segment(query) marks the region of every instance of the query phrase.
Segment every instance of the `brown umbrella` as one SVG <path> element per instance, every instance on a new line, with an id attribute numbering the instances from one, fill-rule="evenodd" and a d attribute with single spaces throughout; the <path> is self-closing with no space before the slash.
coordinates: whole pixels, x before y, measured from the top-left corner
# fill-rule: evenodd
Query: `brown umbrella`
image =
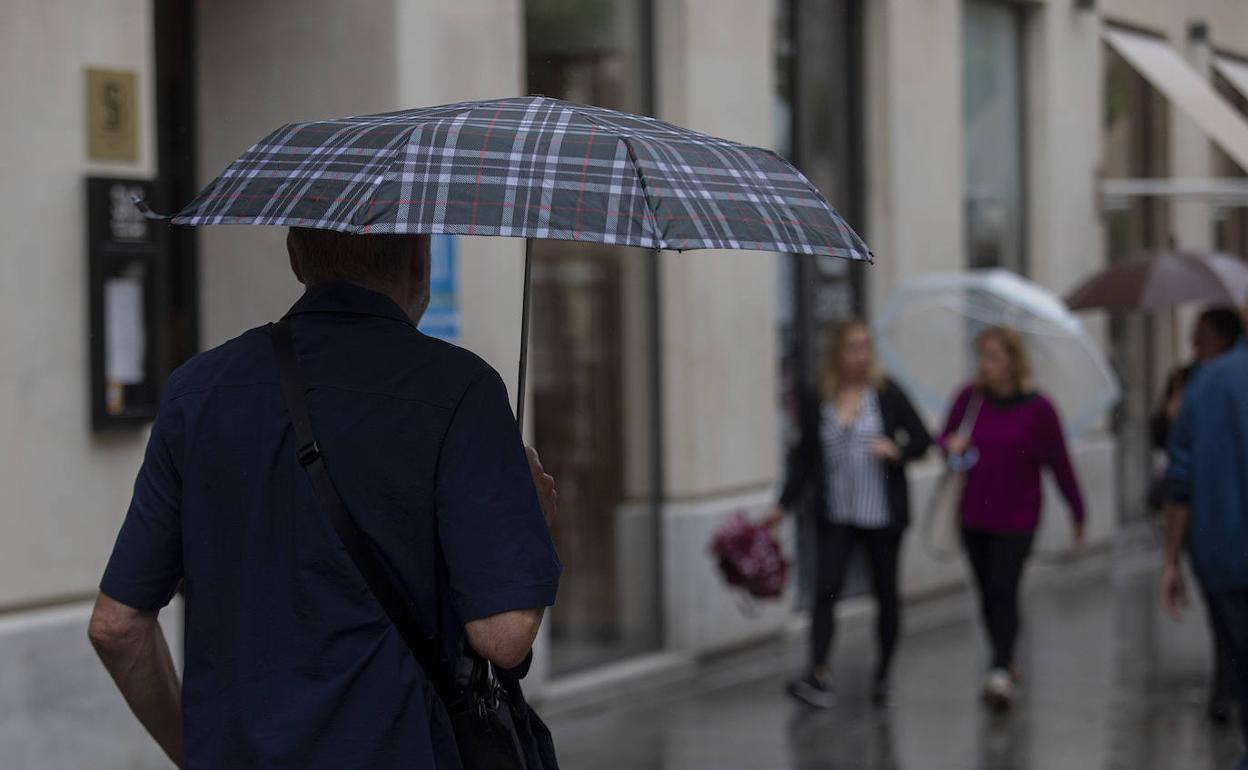
<path id="1" fill-rule="evenodd" d="M 1162 252 L 1142 255 L 1118 262 L 1090 277 L 1066 297 L 1067 304 L 1072 310 L 1103 309 L 1115 312 L 1140 311 L 1153 312 L 1170 309 L 1172 359 L 1177 364 L 1179 360 L 1179 336 L 1177 306 L 1185 302 L 1198 301 L 1236 306 L 1248 302 L 1248 263 L 1234 256 L 1220 253 Z"/>
<path id="2" fill-rule="evenodd" d="M 1166 310 L 1184 302 L 1201 301 L 1238 306 L 1248 300 L 1248 263 L 1231 255 L 1216 253 L 1164 252 L 1143 255 L 1118 262 L 1092 276 L 1065 298 L 1071 310 L 1102 309 L 1118 312 Z"/>

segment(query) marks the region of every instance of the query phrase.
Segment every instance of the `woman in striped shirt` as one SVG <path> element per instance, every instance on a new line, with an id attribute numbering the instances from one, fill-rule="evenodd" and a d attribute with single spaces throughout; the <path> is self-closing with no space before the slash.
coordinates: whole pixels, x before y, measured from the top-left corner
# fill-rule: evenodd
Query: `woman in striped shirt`
<path id="1" fill-rule="evenodd" d="M 791 683 L 788 691 L 801 701 L 821 709 L 834 705 L 835 697 L 830 681 L 828 658 L 834 635 L 834 613 L 851 555 L 858 546 L 866 551 L 878 610 L 877 623 L 878 656 L 871 695 L 880 706 L 887 700 L 889 671 L 901 625 L 897 573 L 902 534 L 909 521 L 909 504 L 905 465 L 925 454 L 932 441 L 923 423 L 900 387 L 884 377 L 875 360 L 869 327 L 859 319 L 836 325 L 829 336 L 820 384 L 820 404 L 803 419 L 803 439 L 790 454 L 788 475 L 779 504 L 772 510 L 771 521 L 777 521 L 783 510 L 792 509 L 808 488 L 817 492 L 816 591 L 811 620 L 811 656 L 809 672 Z"/>

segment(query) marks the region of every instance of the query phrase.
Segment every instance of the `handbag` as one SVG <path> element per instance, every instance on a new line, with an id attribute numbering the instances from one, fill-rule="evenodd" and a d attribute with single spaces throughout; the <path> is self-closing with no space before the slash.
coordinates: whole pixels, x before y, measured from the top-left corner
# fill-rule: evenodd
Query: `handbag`
<path id="1" fill-rule="evenodd" d="M 410 603 L 391 578 L 338 493 L 316 441 L 306 401 L 304 380 L 295 350 L 290 320 L 284 319 L 269 326 L 283 397 L 294 429 L 297 461 L 307 472 L 320 505 L 368 587 L 397 630 L 447 710 L 464 770 L 558 770 L 550 732 L 525 702 L 519 681 L 527 670 L 528 660 L 517 670 L 501 670 L 468 648 L 457 660 L 448 660 L 438 643 L 424 632 Z"/>
<path id="2" fill-rule="evenodd" d="M 978 461 L 978 451 L 971 446 L 964 455 L 950 456 L 947 460 L 946 467 L 928 501 L 923 520 L 923 540 L 930 553 L 939 561 L 949 561 L 956 558 L 961 503 L 966 474 Z M 973 430 L 983 403 L 983 395 L 976 391 L 955 433 L 968 437 Z"/>

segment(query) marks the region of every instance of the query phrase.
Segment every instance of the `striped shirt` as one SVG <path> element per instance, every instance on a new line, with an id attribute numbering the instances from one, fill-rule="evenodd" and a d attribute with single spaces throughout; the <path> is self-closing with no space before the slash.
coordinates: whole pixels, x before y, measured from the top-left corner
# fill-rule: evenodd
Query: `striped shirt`
<path id="1" fill-rule="evenodd" d="M 853 526 L 865 529 L 882 529 L 888 527 L 891 520 L 883 464 L 871 451 L 872 443 L 883 436 L 883 421 L 878 395 L 874 389 L 868 388 L 864 393 L 855 419 L 849 424 L 841 423 L 834 403 L 824 403 L 821 408 L 820 438 L 823 446 L 827 481 L 827 507 L 829 518 L 833 523 Z"/>

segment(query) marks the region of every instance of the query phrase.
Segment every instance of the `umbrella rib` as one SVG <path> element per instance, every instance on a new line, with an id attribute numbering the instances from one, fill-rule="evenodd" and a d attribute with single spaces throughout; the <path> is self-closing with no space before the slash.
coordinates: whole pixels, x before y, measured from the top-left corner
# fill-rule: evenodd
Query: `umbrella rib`
<path id="1" fill-rule="evenodd" d="M 629 139 L 619 134 L 615 134 L 617 138 L 625 148 L 636 174 L 655 242 L 655 249 L 661 249 L 666 245 L 666 241 L 659 226 L 656 213 L 656 208 L 651 195 L 648 182 L 640 164 L 638 156 Z"/>
<path id="2" fill-rule="evenodd" d="M 657 208 L 652 198 L 647 180 L 634 147 L 628 136 L 609 123 L 596 119 L 590 114 L 577 109 L 570 109 L 571 112 L 615 137 L 625 148 L 631 164 L 635 171 L 645 204 L 645 208 L 652 230 L 656 249 L 665 248 L 666 242 L 657 219 Z"/>
<path id="3" fill-rule="evenodd" d="M 862 244 L 864 261 L 870 264 L 874 264 L 875 256 L 868 245 L 861 238 L 847 221 L 842 221 L 841 225 L 848 231 L 841 234 L 851 246 L 856 238 Z M 823 202 L 830 210 L 835 210 L 820 190 L 795 166 L 799 178 L 812 195 Z M 788 162 L 778 152 L 764 148 L 764 150 L 783 162 Z M 851 248 L 850 253 L 852 257 L 857 258 L 858 254 L 856 250 Z"/>

